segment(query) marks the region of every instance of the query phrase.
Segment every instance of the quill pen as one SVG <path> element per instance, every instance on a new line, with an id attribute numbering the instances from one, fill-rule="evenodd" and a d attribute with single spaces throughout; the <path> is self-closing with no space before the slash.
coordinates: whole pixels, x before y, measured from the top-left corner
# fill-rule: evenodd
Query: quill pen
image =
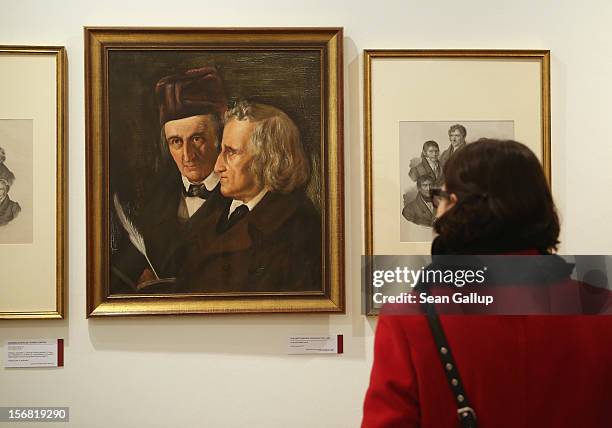
<path id="1" fill-rule="evenodd" d="M 122 225 L 128 234 L 130 240 L 135 247 L 139 252 L 143 254 L 151 268 L 157 279 L 159 278 L 151 262 L 148 257 L 144 240 L 142 236 L 133 224 L 127 217 L 122 207 L 116 194 L 114 194 L 113 199 L 116 212 Z"/>

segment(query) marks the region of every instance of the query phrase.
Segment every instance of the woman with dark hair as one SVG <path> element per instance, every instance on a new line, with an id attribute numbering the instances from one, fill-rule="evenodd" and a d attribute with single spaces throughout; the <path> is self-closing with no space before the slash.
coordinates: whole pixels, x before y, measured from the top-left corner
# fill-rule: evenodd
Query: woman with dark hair
<path id="1" fill-rule="evenodd" d="M 517 142 L 483 139 L 468 145 L 449 160 L 444 169 L 446 179 L 445 188 L 449 198 L 439 198 L 438 215 L 435 230 L 439 235 L 434 242 L 431 253 L 460 254 L 489 254 L 528 250 L 537 250 L 542 253 L 555 250 L 558 243 L 559 221 L 545 176 L 538 160 L 530 149 Z"/>
<path id="2" fill-rule="evenodd" d="M 612 423 L 609 408 L 612 395 L 612 318 L 576 315 L 508 316 L 438 315 L 428 310 L 426 315 L 396 315 L 385 307 L 378 321 L 371 378 L 364 405 L 363 427 L 496 427 L 610 427 Z M 432 245 L 432 254 L 497 254 L 530 255 L 545 254 L 555 251 L 558 243 L 559 222 L 544 172 L 534 154 L 525 146 L 517 142 L 482 139 L 465 147 L 451 158 L 445 166 L 446 187 L 433 192 L 438 200 L 438 218 L 433 226 L 438 235 Z M 557 279 L 570 286 L 579 284 L 570 280 L 568 265 L 556 256 L 548 256 L 552 264 L 541 263 L 532 274 L 537 275 L 556 269 Z"/>

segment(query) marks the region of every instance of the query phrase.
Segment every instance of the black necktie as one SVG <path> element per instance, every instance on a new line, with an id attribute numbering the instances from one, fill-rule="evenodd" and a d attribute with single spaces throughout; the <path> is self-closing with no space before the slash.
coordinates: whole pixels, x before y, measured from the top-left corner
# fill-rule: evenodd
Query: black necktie
<path id="1" fill-rule="evenodd" d="M 192 197 L 199 197 L 203 199 L 208 199 L 212 193 L 212 191 L 210 191 L 206 188 L 204 184 L 199 184 L 195 185 L 190 183 L 188 191 L 184 191 L 185 196 Z"/>
<path id="2" fill-rule="evenodd" d="M 222 216 L 221 221 L 217 229 L 219 233 L 224 232 L 229 229 L 234 225 L 248 213 L 250 209 L 244 204 L 236 208 L 229 216 L 229 218 L 225 215 Z"/>

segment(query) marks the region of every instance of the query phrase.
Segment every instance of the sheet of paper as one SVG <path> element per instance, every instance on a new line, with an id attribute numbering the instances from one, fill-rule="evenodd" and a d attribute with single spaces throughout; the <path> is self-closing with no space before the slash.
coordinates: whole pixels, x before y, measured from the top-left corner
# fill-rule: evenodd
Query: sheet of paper
<path id="1" fill-rule="evenodd" d="M 288 354 L 292 355 L 307 354 L 336 354 L 343 353 L 343 335 L 337 335 L 333 336 L 293 336 L 289 338 L 288 347 Z"/>
<path id="2" fill-rule="evenodd" d="M 7 341 L 5 348 L 5 368 L 30 367 L 59 367 L 63 366 L 63 339 L 50 340 L 42 339 L 40 340 L 15 340 Z"/>

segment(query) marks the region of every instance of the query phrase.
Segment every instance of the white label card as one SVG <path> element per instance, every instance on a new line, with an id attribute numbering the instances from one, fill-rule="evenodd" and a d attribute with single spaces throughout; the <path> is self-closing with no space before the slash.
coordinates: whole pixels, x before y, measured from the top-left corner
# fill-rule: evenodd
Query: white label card
<path id="1" fill-rule="evenodd" d="M 30 367 L 56 367 L 63 366 L 63 339 L 47 340 L 42 339 L 40 340 L 21 340 L 7 341 L 5 348 L 5 368 Z"/>
<path id="2" fill-rule="evenodd" d="M 343 335 L 337 335 L 333 336 L 294 336 L 289 338 L 288 347 L 288 354 L 292 355 L 309 354 L 336 354 L 343 353 Z"/>

